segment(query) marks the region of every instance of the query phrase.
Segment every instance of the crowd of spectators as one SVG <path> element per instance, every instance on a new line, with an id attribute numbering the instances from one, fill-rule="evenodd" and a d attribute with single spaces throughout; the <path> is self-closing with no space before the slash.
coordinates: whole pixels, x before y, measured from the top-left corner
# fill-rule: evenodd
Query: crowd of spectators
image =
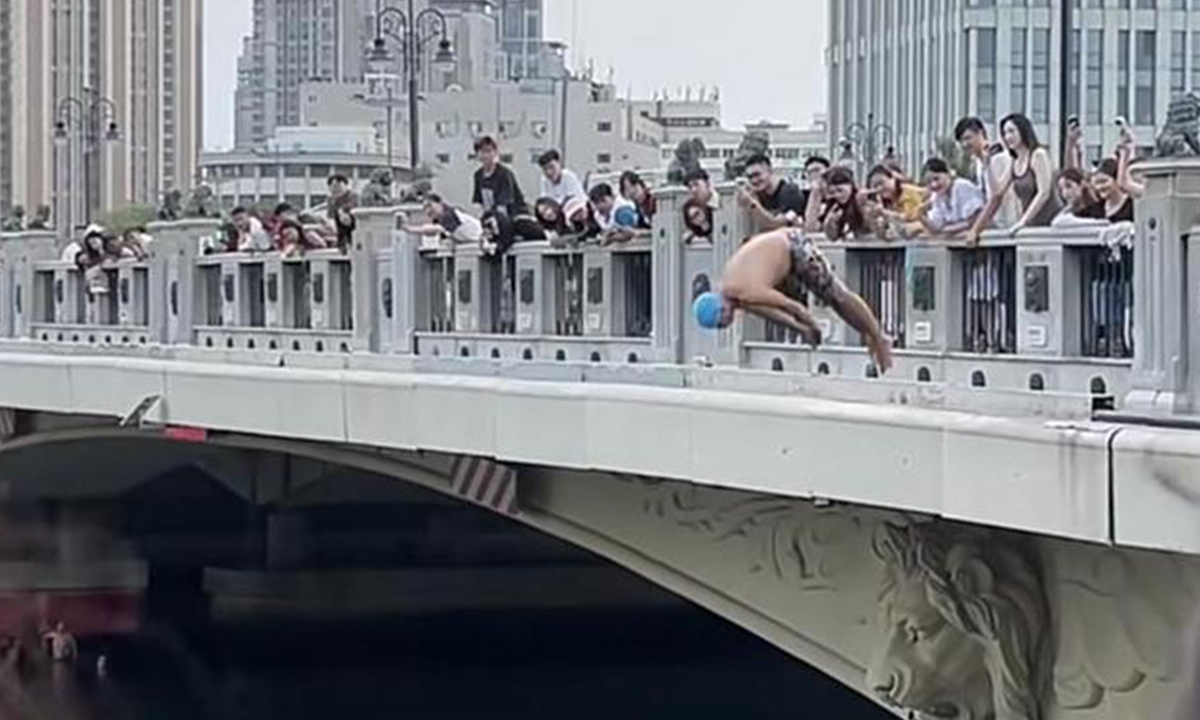
<path id="1" fill-rule="evenodd" d="M 1087 170 L 1083 165 L 1078 124 L 1073 121 L 1067 139 L 1064 167 L 1058 170 L 1027 116 L 1012 113 L 1000 122 L 1001 143 L 991 141 L 984 121 L 969 116 L 958 123 L 954 133 L 970 171 L 958 174 L 948 158 L 930 157 L 923 163 L 919 178 L 911 178 L 895 162 L 885 162 L 870 168 L 860 181 L 852 167 L 817 156 L 808 158 L 800 184 L 779 176 L 765 153 L 748 158 L 739 198 L 758 232 L 792 226 L 823 235 L 833 241 L 854 239 L 889 240 L 925 236 L 962 237 L 974 244 L 987 229 L 1003 230 L 1013 235 L 1025 228 L 1133 222 L 1134 200 L 1145 192 L 1132 171 L 1136 142 L 1128 127 L 1120 120 L 1121 140 L 1111 155 Z M 711 237 L 717 201 L 707 172 L 696 170 L 686 177 L 688 196 L 681 210 L 688 240 Z"/>
<path id="2" fill-rule="evenodd" d="M 441 196 L 431 195 L 425 201 L 423 219 L 410 219 L 405 226 L 408 231 L 429 238 L 433 242 L 478 243 L 488 255 L 504 254 L 518 241 L 549 241 L 553 244 L 594 241 L 604 245 L 629 241 L 641 230 L 649 228 L 657 209 L 655 198 L 646 182 L 636 172 L 624 172 L 616 187 L 601 181 L 588 189 L 575 173 L 564 165 L 561 154 L 555 150 L 546 151 L 536 160 L 542 172 L 539 193 L 531 208 L 512 169 L 500 162 L 499 145 L 493 137 L 485 136 L 475 141 L 474 150 L 480 164 L 474 175 L 472 198 L 473 211 L 448 204 Z"/>
<path id="3" fill-rule="evenodd" d="M 798 209 L 803 192 L 782 179 L 771 179 L 770 159 L 764 156 L 751 159 L 742 196 L 760 230 L 790 225 L 825 234 L 830 240 L 857 239 L 888 240 L 923 236 L 962 237 L 974 244 L 987 229 L 999 229 L 1014 235 L 1024 228 L 1133 222 L 1134 200 L 1144 194 L 1144 186 L 1135 179 L 1133 166 L 1136 141 L 1126 124 L 1120 121 L 1121 139 L 1111 155 L 1086 170 L 1082 161 L 1079 125 L 1073 121 L 1067 138 L 1064 167 L 1056 170 L 1054 159 L 1040 141 L 1029 118 L 1013 113 L 999 123 L 1002 143 L 992 142 L 984 122 L 971 116 L 958 122 L 954 136 L 970 166 L 970 172 L 958 174 L 948 158 L 930 157 L 922 166 L 919 182 L 894 165 L 882 164 L 869 169 L 862 188 L 851 167 L 831 164 L 823 158 L 811 158 L 809 167 L 820 171 L 805 174 L 809 185 L 802 209 Z M 699 206 L 708 196 L 702 191 L 693 193 L 689 206 Z M 703 229 L 688 225 L 694 234 Z M 685 222 L 692 222 L 685 208 Z"/>
<path id="4" fill-rule="evenodd" d="M 993 142 L 983 121 L 972 116 L 959 121 L 953 134 L 971 168 L 960 175 L 949 158 L 931 157 L 924 162 L 919 178 L 911 178 L 893 161 L 873 166 L 860 181 L 853 168 L 816 155 L 807 159 L 798 182 L 779 176 L 766 153 L 748 157 L 738 199 L 758 232 L 792 226 L 823 234 L 830 240 L 961 236 L 974 243 L 986 229 L 1004 229 L 1013 234 L 1025 228 L 1133 221 L 1134 200 L 1145 192 L 1132 170 L 1136 141 L 1121 121 L 1121 140 L 1111 155 L 1089 169 L 1083 165 L 1079 124 L 1073 123 L 1067 138 L 1064 166 L 1058 170 L 1027 117 L 1012 113 L 999 122 L 1001 142 Z M 604 181 L 590 187 L 565 165 L 559 151 L 549 150 L 536 159 L 542 173 L 538 196 L 531 208 L 513 170 L 501 162 L 497 140 L 484 135 L 473 145 L 479 165 L 473 177 L 472 209 L 454 206 L 435 193 L 424 197 L 424 218 L 408 218 L 405 228 L 432 241 L 479 244 L 487 254 L 503 254 L 520 241 L 621 243 L 649 228 L 659 208 L 650 186 L 635 171 L 622 172 L 616 187 Z M 306 214 L 284 202 L 267 212 L 257 208 L 234 207 L 216 240 L 203 248 L 203 252 L 279 252 L 292 257 L 311 249 L 336 248 L 347 252 L 353 237 L 358 199 L 345 175 L 335 174 L 328 178 L 329 199 L 321 211 Z M 62 256 L 88 271 L 118 257 L 145 257 L 149 237 L 142 227 L 118 236 L 93 225 Z M 681 210 L 687 241 L 711 237 L 718 200 L 708 173 L 697 168 L 686 175 L 687 195 Z"/>

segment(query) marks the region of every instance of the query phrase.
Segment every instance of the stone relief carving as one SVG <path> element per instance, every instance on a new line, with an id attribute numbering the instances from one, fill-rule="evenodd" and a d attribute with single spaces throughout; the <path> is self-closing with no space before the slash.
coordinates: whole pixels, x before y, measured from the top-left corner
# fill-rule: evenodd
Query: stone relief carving
<path id="1" fill-rule="evenodd" d="M 751 563 L 748 569 L 751 573 L 770 572 L 781 580 L 797 583 L 802 590 L 835 590 L 838 570 L 849 561 L 854 548 L 846 540 L 861 529 L 860 520 L 841 510 L 820 511 L 810 503 L 795 499 L 719 491 L 686 484 L 638 479 L 646 491 L 643 507 L 644 511 L 695 533 L 708 541 L 719 543 L 741 538 L 758 548 L 750 555 Z"/>
<path id="2" fill-rule="evenodd" d="M 1053 667 L 1050 613 L 1038 564 L 1019 538 L 985 530 L 938 524 L 899 526 L 882 522 L 876 533 L 875 552 L 885 566 L 880 602 L 882 636 L 866 673 L 868 687 L 885 703 L 925 718 L 953 718 L 957 720 L 1041 720 Z"/>
<path id="3" fill-rule="evenodd" d="M 1155 553 L 1139 553 L 1109 549 L 1066 547 L 1058 557 L 1060 606 L 1069 609 L 1060 619 L 1060 640 L 1054 690 L 1060 707 L 1075 710 L 1095 709 L 1114 697 L 1140 692 L 1150 684 L 1171 685 L 1181 679 L 1183 664 L 1180 636 L 1190 623 L 1200 579 L 1193 564 L 1189 566 L 1182 558 Z"/>

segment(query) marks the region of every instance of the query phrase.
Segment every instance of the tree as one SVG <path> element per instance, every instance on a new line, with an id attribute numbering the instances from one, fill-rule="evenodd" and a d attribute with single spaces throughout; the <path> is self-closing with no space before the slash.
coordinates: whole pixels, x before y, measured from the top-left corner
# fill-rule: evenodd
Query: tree
<path id="1" fill-rule="evenodd" d="M 137 204 L 130 204 L 113 210 L 103 217 L 102 224 L 109 230 L 118 235 L 128 230 L 143 227 L 156 219 L 157 215 L 156 209 L 153 205 Z"/>

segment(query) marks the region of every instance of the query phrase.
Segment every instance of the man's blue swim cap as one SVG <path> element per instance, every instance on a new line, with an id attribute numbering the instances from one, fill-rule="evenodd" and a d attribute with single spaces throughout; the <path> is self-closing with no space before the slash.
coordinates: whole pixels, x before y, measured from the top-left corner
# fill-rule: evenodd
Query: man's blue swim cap
<path id="1" fill-rule="evenodd" d="M 709 329 L 720 329 L 725 301 L 722 295 L 716 292 L 708 292 L 701 295 L 695 300 L 693 308 L 696 319 L 700 326 Z"/>

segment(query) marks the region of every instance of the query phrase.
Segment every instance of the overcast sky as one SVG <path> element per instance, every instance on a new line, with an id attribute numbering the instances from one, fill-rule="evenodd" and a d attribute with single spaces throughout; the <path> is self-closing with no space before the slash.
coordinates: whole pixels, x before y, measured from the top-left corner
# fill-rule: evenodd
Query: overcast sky
<path id="1" fill-rule="evenodd" d="M 607 79 L 610 67 L 615 84 L 624 92 L 631 88 L 635 96 L 648 96 L 664 87 L 673 93 L 688 86 L 721 87 L 725 124 L 735 126 L 761 119 L 781 120 L 806 126 L 814 113 L 825 111 L 827 82 L 823 64 L 827 0 L 562 0 L 546 0 L 548 36 L 573 44 L 572 57 L 577 69 L 592 61 L 599 79 Z M 236 61 L 242 37 L 250 32 L 251 0 L 206 0 L 206 52 L 205 145 L 210 148 L 230 147 L 233 137 L 233 92 L 236 82 Z"/>

